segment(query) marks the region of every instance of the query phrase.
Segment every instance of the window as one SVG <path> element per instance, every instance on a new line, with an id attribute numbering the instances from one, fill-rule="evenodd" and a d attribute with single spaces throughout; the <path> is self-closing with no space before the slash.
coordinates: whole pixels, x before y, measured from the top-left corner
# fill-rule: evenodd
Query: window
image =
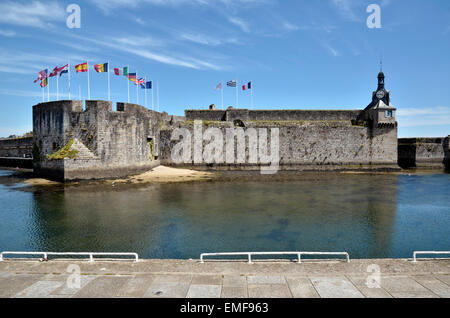
<path id="1" fill-rule="evenodd" d="M 394 111 L 390 110 L 386 110 L 385 113 L 385 118 L 393 118 L 394 116 Z"/>

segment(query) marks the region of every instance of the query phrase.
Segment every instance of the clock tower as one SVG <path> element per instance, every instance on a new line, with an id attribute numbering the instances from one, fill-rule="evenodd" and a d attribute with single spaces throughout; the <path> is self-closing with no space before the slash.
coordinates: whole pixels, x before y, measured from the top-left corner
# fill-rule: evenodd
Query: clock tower
<path id="1" fill-rule="evenodd" d="M 378 85 L 377 90 L 373 92 L 372 103 L 376 103 L 381 100 L 387 105 L 391 104 L 390 103 L 390 91 L 386 90 L 385 87 L 385 76 L 382 70 L 381 69 L 378 75 Z"/>
<path id="2" fill-rule="evenodd" d="M 377 77 L 378 79 L 378 85 L 377 90 L 373 92 L 372 97 L 372 101 L 365 109 L 365 118 L 371 123 L 372 127 L 377 128 L 382 128 L 386 127 L 389 128 L 398 126 L 395 117 L 396 109 L 390 102 L 390 91 L 386 90 L 385 85 L 385 76 L 381 68 Z"/>

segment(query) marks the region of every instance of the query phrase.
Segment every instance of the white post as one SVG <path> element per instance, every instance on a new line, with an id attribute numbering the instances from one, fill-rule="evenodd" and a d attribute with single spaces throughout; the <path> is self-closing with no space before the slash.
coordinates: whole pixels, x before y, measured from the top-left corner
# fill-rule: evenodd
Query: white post
<path id="1" fill-rule="evenodd" d="M 154 89 L 153 85 L 153 81 L 151 81 L 151 87 L 152 85 L 151 89 L 151 93 L 152 107 L 152 112 L 154 109 L 154 105 L 153 100 L 154 102 L 153 93 Z"/>
<path id="2" fill-rule="evenodd" d="M 128 103 L 130 103 L 130 97 L 129 84 L 129 80 L 128 76 L 129 72 L 129 64 L 127 67 L 127 72 L 126 79 L 127 83 L 128 95 Z"/>
<path id="3" fill-rule="evenodd" d="M 68 83 L 69 101 L 71 98 L 71 94 L 70 79 L 71 70 L 70 69 L 70 59 L 68 62 Z"/>
<path id="4" fill-rule="evenodd" d="M 107 62 L 108 68 L 108 98 L 109 102 L 111 100 L 110 97 L 110 63 L 109 61 Z"/>
<path id="5" fill-rule="evenodd" d="M 89 70 L 89 66 L 88 62 L 86 62 L 87 66 L 87 70 L 88 84 L 88 100 L 90 100 L 90 85 Z"/>

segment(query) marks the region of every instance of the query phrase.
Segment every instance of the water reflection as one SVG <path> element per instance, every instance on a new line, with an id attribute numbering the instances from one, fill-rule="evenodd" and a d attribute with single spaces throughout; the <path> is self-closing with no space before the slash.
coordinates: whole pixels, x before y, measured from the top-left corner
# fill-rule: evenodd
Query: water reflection
<path id="1" fill-rule="evenodd" d="M 135 251 L 145 258 L 197 258 L 201 252 L 236 251 L 285 251 L 289 250 L 322 251 L 348 251 L 352 257 L 410 257 L 411 250 L 450 248 L 448 231 L 450 223 L 450 176 L 442 174 L 417 176 L 398 175 L 367 175 L 311 174 L 298 181 L 280 182 L 223 182 L 155 185 L 135 187 L 121 187 L 91 186 L 43 188 L 29 192 L 8 188 L 0 184 L 1 215 L 0 236 L 0 249 L 71 251 Z"/>

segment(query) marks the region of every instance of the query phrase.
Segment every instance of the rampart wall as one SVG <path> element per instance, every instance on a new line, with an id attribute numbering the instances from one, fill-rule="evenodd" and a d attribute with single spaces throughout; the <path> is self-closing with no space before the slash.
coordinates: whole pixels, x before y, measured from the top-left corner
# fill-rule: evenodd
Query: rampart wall
<path id="1" fill-rule="evenodd" d="M 398 142 L 399 143 L 398 150 L 398 159 L 399 165 L 403 168 L 436 168 L 441 169 L 445 167 L 450 170 L 450 149 L 449 142 L 450 136 L 442 138 L 400 138 Z"/>

